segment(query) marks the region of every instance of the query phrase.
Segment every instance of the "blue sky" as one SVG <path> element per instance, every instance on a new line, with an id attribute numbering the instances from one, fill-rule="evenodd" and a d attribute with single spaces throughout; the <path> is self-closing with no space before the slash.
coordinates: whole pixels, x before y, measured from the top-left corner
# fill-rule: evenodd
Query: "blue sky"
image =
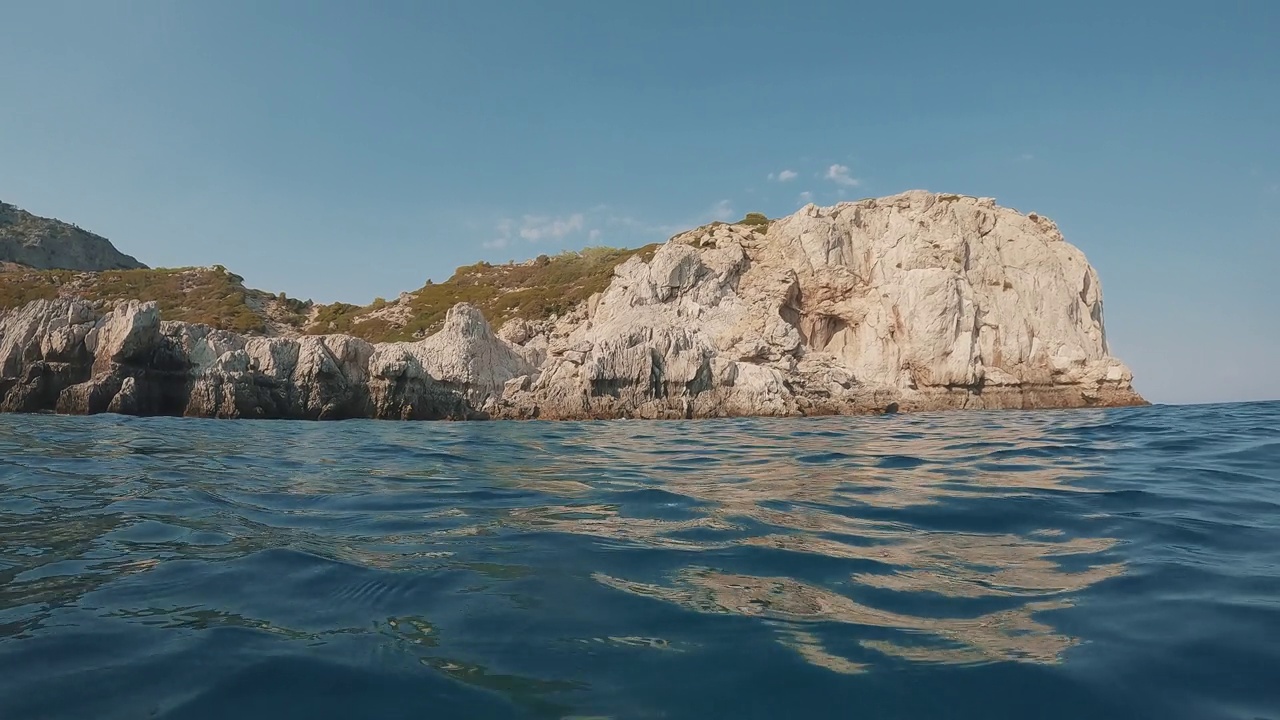
<path id="1" fill-rule="evenodd" d="M 950 2 L 870 3 L 516 1 L 92 2 L 0 2 L 6 41 L 0 44 L 0 199 L 92 229 L 152 266 L 226 264 L 255 286 L 324 301 L 364 302 L 448 277 L 456 266 L 484 259 L 503 261 L 592 244 L 638 245 L 712 219 L 792 213 L 809 198 L 821 204 L 918 188 L 994 197 L 1003 205 L 1049 215 L 1100 271 L 1112 350 L 1135 369 L 1138 388 L 1157 402 L 1280 399 L 1280 2 Z"/>

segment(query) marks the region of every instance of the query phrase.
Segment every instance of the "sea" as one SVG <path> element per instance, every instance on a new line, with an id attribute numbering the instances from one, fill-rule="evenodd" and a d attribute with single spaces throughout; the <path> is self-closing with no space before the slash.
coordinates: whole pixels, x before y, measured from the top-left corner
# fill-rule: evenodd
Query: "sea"
<path id="1" fill-rule="evenodd" d="M 831 418 L 581 422 L 293 422 L 0 415 L 0 719 L 601 718 L 1119 718 L 1280 719 L 1280 402 L 1097 410 L 964 412 Z"/>

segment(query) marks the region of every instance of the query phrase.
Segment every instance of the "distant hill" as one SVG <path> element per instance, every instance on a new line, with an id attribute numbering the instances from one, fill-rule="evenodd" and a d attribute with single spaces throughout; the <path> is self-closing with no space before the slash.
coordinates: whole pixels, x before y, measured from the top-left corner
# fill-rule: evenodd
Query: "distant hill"
<path id="1" fill-rule="evenodd" d="M 121 253 L 105 238 L 56 219 L 39 217 L 13 205 L 0 202 L 0 264 L 13 263 L 37 269 L 59 269 L 83 271 L 96 271 L 142 269 L 148 267 L 132 257 Z"/>

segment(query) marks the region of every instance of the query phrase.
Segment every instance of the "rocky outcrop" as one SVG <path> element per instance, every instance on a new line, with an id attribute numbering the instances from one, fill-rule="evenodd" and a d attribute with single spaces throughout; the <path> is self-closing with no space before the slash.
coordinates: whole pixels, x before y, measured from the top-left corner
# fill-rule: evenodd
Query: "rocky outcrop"
<path id="1" fill-rule="evenodd" d="M 129 303 L 101 317 L 80 300 L 37 301 L 0 319 L 0 410 L 316 419 L 363 417 L 407 419 L 773 416 L 959 408 L 1044 408 L 1141 404 L 1128 369 L 1108 353 L 1099 280 L 1080 251 L 1066 243 L 1051 220 L 998 207 L 989 199 L 916 192 L 824 208 L 811 205 L 766 227 L 718 224 L 674 237 L 646 263 L 636 256 L 619 266 L 607 290 L 554 321 L 512 320 L 496 334 L 476 308 L 463 304 L 451 309 L 441 331 L 418 342 L 373 344 L 346 335 L 252 339 L 198 325 L 162 322 L 153 304 Z"/>
<path id="2" fill-rule="evenodd" d="M 94 271 L 138 269 L 147 267 L 134 258 L 118 251 L 107 239 L 59 220 L 39 217 L 9 204 L 0 203 L 0 263 L 7 262 L 38 269 L 63 269 L 81 271 Z"/>
<path id="3" fill-rule="evenodd" d="M 99 318 L 84 300 L 35 301 L 0 321 L 0 411 L 54 411 L 72 414 L 118 413 L 144 415 L 181 415 L 224 418 L 336 419 L 362 417 L 409 419 L 473 418 L 486 416 L 479 409 L 515 375 L 534 371 L 498 339 L 481 316 L 463 305 L 451 312 L 445 329 L 427 341 L 376 345 L 343 335 L 284 338 L 250 338 L 196 324 L 161 322 L 155 303 L 130 302 Z"/>
<path id="4" fill-rule="evenodd" d="M 676 236 L 646 264 L 634 258 L 617 269 L 615 281 L 582 317 L 561 322 L 549 332 L 551 353 L 536 384 L 508 400 L 526 412 L 561 416 L 638 414 L 644 416 L 847 413 L 883 408 L 1022 408 L 1141 404 L 1131 385 L 1131 372 L 1107 352 L 1100 284 L 1094 270 L 1048 219 L 996 206 L 991 199 L 913 192 L 823 208 L 811 205 L 767 228 L 721 224 Z"/>

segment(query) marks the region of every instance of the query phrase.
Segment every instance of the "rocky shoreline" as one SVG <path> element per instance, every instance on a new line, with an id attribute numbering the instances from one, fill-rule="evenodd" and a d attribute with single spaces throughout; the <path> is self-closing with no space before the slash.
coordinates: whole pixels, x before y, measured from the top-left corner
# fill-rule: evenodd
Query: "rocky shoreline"
<path id="1" fill-rule="evenodd" d="M 104 312 L 78 299 L 39 300 L 0 316 L 0 411 L 287 419 L 676 418 L 815 415 L 970 408 L 1104 407 L 1146 404 L 1132 388 L 1130 371 L 1107 351 L 1099 279 L 1078 249 L 1066 243 L 1051 220 L 999 207 L 988 199 L 914 192 L 822 208 L 812 206 L 766 225 L 713 225 L 674 237 L 647 262 L 635 256 L 618 266 L 608 288 L 561 317 L 535 321 L 515 319 L 495 332 L 477 308 L 461 303 L 449 311 L 442 330 L 417 342 L 371 343 L 351 336 L 249 337 L 196 324 L 163 321 L 155 304 L 133 301 Z"/>

